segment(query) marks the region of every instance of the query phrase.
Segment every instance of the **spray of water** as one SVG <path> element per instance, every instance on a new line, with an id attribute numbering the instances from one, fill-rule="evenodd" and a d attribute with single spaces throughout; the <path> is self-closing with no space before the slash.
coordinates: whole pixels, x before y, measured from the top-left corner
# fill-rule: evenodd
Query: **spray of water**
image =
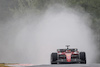
<path id="1" fill-rule="evenodd" d="M 44 14 L 36 16 L 34 13 L 32 13 L 20 18 L 20 19 L 13 20 L 3 25 L 5 26 L 1 29 L 6 31 L 6 34 L 1 34 L 7 36 L 5 41 L 9 41 L 5 43 L 2 43 L 7 45 L 3 45 L 0 49 L 0 58 L 1 62 L 9 62 L 22 63 L 26 63 L 43 64 L 50 64 L 50 55 L 52 52 L 56 52 L 56 49 L 61 48 L 65 48 L 65 45 L 69 44 L 74 48 L 78 48 L 80 52 L 81 51 L 85 51 L 86 52 L 87 60 L 88 63 L 92 63 L 95 59 L 96 55 L 94 55 L 95 50 L 96 51 L 95 47 L 96 48 L 92 31 L 89 27 L 90 24 L 91 26 L 91 21 L 88 13 L 86 13 L 83 11 L 78 11 L 78 10 L 62 6 L 57 5 L 55 6 L 49 7 L 44 13 Z"/>

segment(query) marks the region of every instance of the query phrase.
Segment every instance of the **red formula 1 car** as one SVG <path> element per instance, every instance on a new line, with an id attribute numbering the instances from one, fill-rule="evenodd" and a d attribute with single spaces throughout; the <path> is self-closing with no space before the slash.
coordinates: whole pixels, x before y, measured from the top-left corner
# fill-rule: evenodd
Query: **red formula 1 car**
<path id="1" fill-rule="evenodd" d="M 67 45 L 67 49 L 57 49 L 57 53 L 52 53 L 51 56 L 51 64 L 55 64 L 68 63 L 77 63 L 86 64 L 86 57 L 85 52 L 79 52 L 78 49 L 74 48 L 75 49 L 69 49 L 69 47 L 68 49 L 69 45 Z"/>

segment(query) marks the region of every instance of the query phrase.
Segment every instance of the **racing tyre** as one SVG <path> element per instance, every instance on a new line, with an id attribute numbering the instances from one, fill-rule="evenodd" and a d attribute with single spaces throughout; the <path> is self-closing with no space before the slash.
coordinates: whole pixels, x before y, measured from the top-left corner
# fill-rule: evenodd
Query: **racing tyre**
<path id="1" fill-rule="evenodd" d="M 86 56 L 85 52 L 80 52 L 80 56 L 81 62 L 80 63 L 82 64 L 86 64 Z"/>
<path id="2" fill-rule="evenodd" d="M 51 64 L 57 64 L 57 53 L 52 53 L 51 56 Z"/>

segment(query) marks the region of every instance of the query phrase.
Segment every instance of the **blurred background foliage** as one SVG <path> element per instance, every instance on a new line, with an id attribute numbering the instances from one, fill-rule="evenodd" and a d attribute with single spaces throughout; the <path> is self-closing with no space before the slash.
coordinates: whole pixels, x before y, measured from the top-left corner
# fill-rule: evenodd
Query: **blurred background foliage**
<path id="1" fill-rule="evenodd" d="M 91 29 L 93 29 L 94 33 L 94 34 L 96 37 L 96 42 L 98 43 L 97 47 L 98 46 L 97 50 L 98 48 L 100 51 L 100 0 L 0 0 L 0 20 L 2 21 L 6 21 L 6 19 L 8 19 L 12 17 L 13 17 L 14 13 L 15 15 L 20 14 L 25 14 L 27 9 L 30 9 L 36 12 L 37 13 L 39 13 L 46 10 L 49 5 L 54 5 L 52 4 L 58 3 L 63 5 L 73 7 L 77 7 L 77 5 L 80 10 L 81 8 L 85 10 L 85 11 L 91 15 L 92 21 Z M 97 62 L 98 62 L 100 63 L 99 59 Z M 99 58 L 100 60 L 100 57 Z"/>

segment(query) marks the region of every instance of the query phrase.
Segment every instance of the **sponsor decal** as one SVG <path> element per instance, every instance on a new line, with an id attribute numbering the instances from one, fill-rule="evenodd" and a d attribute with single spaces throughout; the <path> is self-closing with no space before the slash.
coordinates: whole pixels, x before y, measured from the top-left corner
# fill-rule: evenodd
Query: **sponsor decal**
<path id="1" fill-rule="evenodd" d="M 67 62 L 71 62 L 71 53 L 66 53 L 65 56 L 66 54 L 66 58 Z"/>

